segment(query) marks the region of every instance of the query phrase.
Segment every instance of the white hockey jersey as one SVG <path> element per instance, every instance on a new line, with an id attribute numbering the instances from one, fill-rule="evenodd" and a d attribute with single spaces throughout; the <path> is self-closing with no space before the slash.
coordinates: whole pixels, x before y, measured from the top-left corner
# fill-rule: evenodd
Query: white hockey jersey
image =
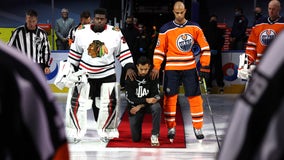
<path id="1" fill-rule="evenodd" d="M 71 46 L 70 51 L 68 57 L 68 61 L 80 69 L 86 70 L 89 74 L 89 78 L 95 78 L 93 79 L 103 78 L 115 74 L 115 57 L 120 63 L 124 67 L 128 64 L 133 64 L 133 60 L 128 46 L 123 37 L 121 31 L 114 29 L 114 27 L 110 25 L 106 25 L 106 27 L 104 31 L 100 33 L 96 33 L 91 29 L 92 25 L 86 25 L 84 29 L 76 31 L 76 38 L 74 42 Z M 107 53 L 101 57 L 92 58 L 92 57 L 88 55 L 88 49 L 89 45 L 95 40 L 99 40 L 104 43 L 107 49 Z"/>

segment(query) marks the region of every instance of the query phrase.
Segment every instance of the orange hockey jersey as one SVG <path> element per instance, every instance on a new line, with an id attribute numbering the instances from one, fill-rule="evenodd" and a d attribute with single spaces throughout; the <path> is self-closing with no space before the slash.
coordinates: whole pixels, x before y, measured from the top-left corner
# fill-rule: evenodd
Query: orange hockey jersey
<path id="1" fill-rule="evenodd" d="M 160 30 L 156 47 L 154 51 L 153 61 L 155 69 L 159 70 L 164 59 L 166 60 L 165 66 L 165 70 L 186 70 L 196 68 L 196 63 L 194 55 L 192 51 L 192 47 L 195 42 L 200 46 L 201 50 L 200 57 L 200 62 L 202 66 L 209 66 L 210 62 L 210 49 L 203 32 L 201 28 L 196 24 L 192 22 L 188 21 L 184 24 L 181 25 L 177 24 L 173 21 L 171 21 L 162 26 Z"/>
<path id="2" fill-rule="evenodd" d="M 246 53 L 248 57 L 249 64 L 258 64 L 264 52 L 267 47 L 276 37 L 284 28 L 284 18 L 282 17 L 281 17 L 277 20 L 273 22 L 271 22 L 267 17 L 258 21 L 258 22 L 252 29 L 249 37 L 248 40 L 246 48 Z"/>

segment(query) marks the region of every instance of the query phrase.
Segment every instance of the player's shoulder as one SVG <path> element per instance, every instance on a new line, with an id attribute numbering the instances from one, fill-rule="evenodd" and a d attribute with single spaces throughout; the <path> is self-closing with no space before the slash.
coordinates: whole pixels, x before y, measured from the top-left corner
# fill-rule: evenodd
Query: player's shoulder
<path id="1" fill-rule="evenodd" d="M 268 17 L 262 17 L 256 21 L 255 26 L 263 23 L 270 23 L 268 21 Z"/>
<path id="2" fill-rule="evenodd" d="M 14 30 L 14 31 L 18 30 L 22 30 L 25 29 L 25 25 L 19 25 L 21 26 L 17 26 Z"/>
<path id="3" fill-rule="evenodd" d="M 280 23 L 284 23 L 284 17 L 280 17 L 278 21 Z"/>
<path id="4" fill-rule="evenodd" d="M 113 30 L 119 32 L 122 30 L 117 26 L 113 26 L 112 29 Z"/>
<path id="5" fill-rule="evenodd" d="M 160 31 L 160 33 L 164 33 L 167 32 L 167 31 L 172 29 L 176 27 L 174 23 L 174 21 L 170 21 L 161 26 Z"/>
<path id="6" fill-rule="evenodd" d="M 186 21 L 188 22 L 184 24 L 184 27 L 196 30 L 197 31 L 201 31 L 202 29 L 198 23 L 193 21 Z"/>
<path id="7" fill-rule="evenodd" d="M 121 29 L 117 26 L 115 26 L 107 24 L 106 27 L 105 31 L 106 29 L 106 31 L 114 33 L 114 34 L 122 32 L 121 31 Z"/>
<path id="8" fill-rule="evenodd" d="M 46 30 L 45 30 L 41 27 L 38 26 L 37 28 L 40 32 L 45 33 L 46 33 Z"/>
<path id="9" fill-rule="evenodd" d="M 86 25 L 81 25 L 76 28 L 75 27 L 76 32 L 84 32 L 92 30 L 91 29 L 91 24 L 84 24 Z"/>

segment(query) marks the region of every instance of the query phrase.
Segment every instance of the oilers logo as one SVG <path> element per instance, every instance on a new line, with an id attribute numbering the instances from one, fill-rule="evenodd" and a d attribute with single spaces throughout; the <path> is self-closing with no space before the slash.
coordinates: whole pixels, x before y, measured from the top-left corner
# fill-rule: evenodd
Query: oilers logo
<path id="1" fill-rule="evenodd" d="M 180 51 L 184 52 L 188 52 L 190 51 L 192 47 L 194 42 L 192 36 L 190 34 L 186 33 L 187 34 L 182 34 L 178 36 L 176 43 L 177 46 Z"/>
<path id="2" fill-rule="evenodd" d="M 269 45 L 272 41 L 273 40 L 274 40 L 276 36 L 276 32 L 273 30 L 269 29 L 267 30 L 263 30 L 265 31 L 261 32 L 260 36 L 260 40 L 261 44 L 265 46 Z"/>

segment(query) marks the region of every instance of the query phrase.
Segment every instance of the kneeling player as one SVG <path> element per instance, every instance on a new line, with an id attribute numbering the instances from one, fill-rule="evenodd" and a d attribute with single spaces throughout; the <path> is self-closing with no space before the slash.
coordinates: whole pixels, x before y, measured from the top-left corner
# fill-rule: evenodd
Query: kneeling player
<path id="1" fill-rule="evenodd" d="M 126 98 L 128 102 L 129 115 L 129 119 L 132 137 L 132 141 L 137 142 L 141 140 L 143 118 L 145 113 L 152 113 L 152 127 L 151 146 L 159 146 L 159 140 L 158 140 L 160 129 L 161 107 L 158 102 L 160 98 L 159 91 L 159 86 L 158 79 L 152 80 L 149 75 L 149 71 L 151 67 L 150 60 L 145 57 L 140 57 L 137 61 L 136 67 L 137 67 L 136 73 L 137 75 L 136 80 L 126 79 L 125 84 L 126 94 Z"/>

